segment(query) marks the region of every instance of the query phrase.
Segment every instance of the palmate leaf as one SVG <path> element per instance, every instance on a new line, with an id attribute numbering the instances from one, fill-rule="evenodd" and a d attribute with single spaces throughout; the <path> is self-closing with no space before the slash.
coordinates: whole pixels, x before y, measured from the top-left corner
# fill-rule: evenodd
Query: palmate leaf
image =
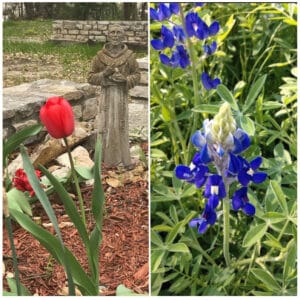
<path id="1" fill-rule="evenodd" d="M 255 226 L 251 228 L 250 229 L 246 234 L 243 241 L 243 247 L 250 247 L 262 238 L 266 232 L 268 228 L 268 225 L 264 223 L 265 224 L 260 224 Z"/>
<path id="2" fill-rule="evenodd" d="M 269 271 L 262 269 L 254 268 L 256 269 L 252 269 L 251 272 L 254 276 L 262 282 L 263 282 L 266 288 L 266 290 L 270 290 L 274 292 L 274 294 L 277 294 L 281 289 L 275 278 L 273 276 Z"/>

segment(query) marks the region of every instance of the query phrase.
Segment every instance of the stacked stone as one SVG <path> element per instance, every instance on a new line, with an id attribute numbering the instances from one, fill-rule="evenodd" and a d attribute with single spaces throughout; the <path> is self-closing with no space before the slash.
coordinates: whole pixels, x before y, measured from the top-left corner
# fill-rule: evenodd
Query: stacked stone
<path id="1" fill-rule="evenodd" d="M 81 42 L 86 42 L 90 41 L 95 42 L 104 42 L 105 44 L 109 26 L 115 24 L 119 24 L 124 28 L 125 34 L 125 42 L 129 44 L 146 47 L 148 40 L 147 36 L 148 34 L 148 26 L 147 21 L 93 21 L 89 20 L 85 21 L 57 20 L 53 22 L 53 35 L 51 39 L 54 41 Z"/>

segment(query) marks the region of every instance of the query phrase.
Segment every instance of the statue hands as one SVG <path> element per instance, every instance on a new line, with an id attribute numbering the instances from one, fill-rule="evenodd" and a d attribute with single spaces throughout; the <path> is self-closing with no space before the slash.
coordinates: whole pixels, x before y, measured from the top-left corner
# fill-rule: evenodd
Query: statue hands
<path id="1" fill-rule="evenodd" d="M 117 82 L 125 82 L 127 81 L 126 77 L 122 74 L 120 72 L 118 68 L 116 68 L 114 73 L 113 74 L 110 78 L 112 81 Z"/>
<path id="2" fill-rule="evenodd" d="M 103 72 L 104 73 L 102 73 L 104 77 L 108 77 L 113 74 L 114 74 L 115 70 L 115 69 L 109 66 L 107 66 Z"/>

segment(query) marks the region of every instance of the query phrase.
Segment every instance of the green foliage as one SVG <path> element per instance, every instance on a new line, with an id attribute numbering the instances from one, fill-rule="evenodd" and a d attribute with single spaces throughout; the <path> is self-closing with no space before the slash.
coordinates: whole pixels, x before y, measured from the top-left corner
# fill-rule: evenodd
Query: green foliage
<path id="1" fill-rule="evenodd" d="M 204 61 L 199 58 L 196 68 L 199 79 L 202 69 L 211 70 L 213 76 L 221 78 L 222 84 L 215 90 L 205 91 L 199 82 L 200 105 L 194 106 L 194 94 L 191 69 L 172 69 L 161 64 L 157 52 L 151 49 L 150 54 L 151 76 L 151 110 L 150 114 L 151 130 L 151 247 L 152 295 L 220 295 L 241 296 L 260 295 L 297 295 L 297 268 L 296 264 L 297 236 L 297 142 L 297 55 L 296 42 L 297 6 L 291 3 L 206 3 L 198 12 L 204 20 L 219 20 L 222 29 L 216 37 L 218 44 L 218 51 Z M 195 114 L 199 115 L 199 123 L 196 129 L 200 129 L 205 118 L 213 118 L 223 101 L 230 103 L 238 126 L 242 127 L 251 137 L 251 146 L 243 155 L 249 160 L 259 155 L 263 156 L 263 168 L 270 179 L 259 185 L 252 185 L 248 193 L 249 199 L 256 207 L 256 215 L 252 219 L 239 212 L 235 213 L 231 211 L 230 222 L 230 250 L 231 264 L 227 268 L 223 255 L 223 229 L 222 218 L 202 236 L 194 229 L 189 228 L 188 222 L 200 214 L 204 207 L 203 190 L 177 180 L 173 175 L 175 166 L 179 164 L 189 164 L 191 155 L 195 150 L 189 149 L 190 139 L 193 132 L 192 123 Z M 155 22 L 150 27 L 152 37 L 156 37 L 159 29 L 159 23 Z M 195 50 L 199 56 L 200 51 L 195 43 Z"/>

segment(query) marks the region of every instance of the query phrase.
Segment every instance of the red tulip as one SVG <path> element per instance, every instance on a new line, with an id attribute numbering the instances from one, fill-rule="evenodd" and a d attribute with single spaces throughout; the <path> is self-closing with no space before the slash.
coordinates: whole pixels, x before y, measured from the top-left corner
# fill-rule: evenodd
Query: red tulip
<path id="1" fill-rule="evenodd" d="M 28 191 L 30 195 L 30 197 L 33 197 L 35 194 L 30 184 L 27 176 L 23 169 L 18 169 L 15 173 L 15 175 L 12 181 L 13 181 L 13 184 L 16 188 L 17 189 L 23 192 Z M 41 171 L 37 170 L 35 170 L 36 175 L 40 180 L 41 175 L 42 175 Z"/>
<path id="2" fill-rule="evenodd" d="M 47 129 L 50 135 L 55 138 L 64 138 L 72 134 L 74 130 L 74 114 L 71 106 L 68 101 L 61 97 L 52 97 L 47 100 L 45 105 L 41 108 L 40 113 L 40 117 L 41 121 Z"/>

